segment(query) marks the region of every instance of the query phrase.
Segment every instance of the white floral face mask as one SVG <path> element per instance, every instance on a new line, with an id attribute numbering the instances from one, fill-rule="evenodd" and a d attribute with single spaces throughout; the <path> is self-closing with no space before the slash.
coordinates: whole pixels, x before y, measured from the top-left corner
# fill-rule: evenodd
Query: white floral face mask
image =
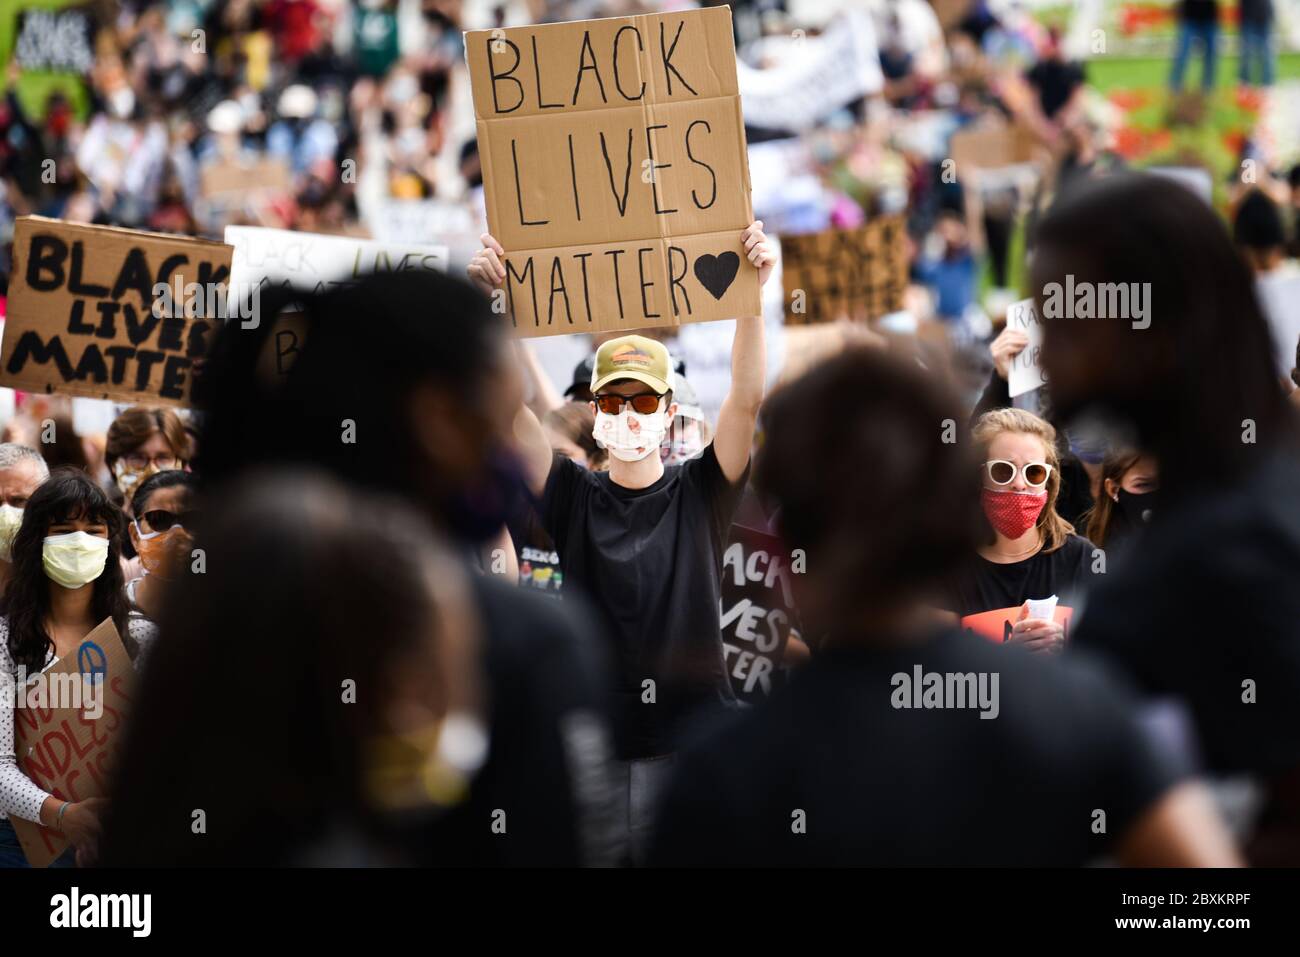
<path id="1" fill-rule="evenodd" d="M 626 462 L 638 461 L 657 451 L 667 431 L 666 414 L 663 410 L 644 415 L 633 412 L 629 403 L 625 405 L 619 415 L 611 415 L 601 412 L 597 412 L 593 435 L 598 446 L 609 451 L 612 456 Z"/>

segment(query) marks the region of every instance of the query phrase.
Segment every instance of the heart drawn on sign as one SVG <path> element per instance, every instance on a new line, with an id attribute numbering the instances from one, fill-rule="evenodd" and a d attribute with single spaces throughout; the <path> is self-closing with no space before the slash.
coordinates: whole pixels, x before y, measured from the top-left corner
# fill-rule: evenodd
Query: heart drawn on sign
<path id="1" fill-rule="evenodd" d="M 717 256 L 706 254 L 696 258 L 694 265 L 694 274 L 703 286 L 716 300 L 720 300 L 735 278 L 741 261 L 737 253 L 728 251 Z"/>

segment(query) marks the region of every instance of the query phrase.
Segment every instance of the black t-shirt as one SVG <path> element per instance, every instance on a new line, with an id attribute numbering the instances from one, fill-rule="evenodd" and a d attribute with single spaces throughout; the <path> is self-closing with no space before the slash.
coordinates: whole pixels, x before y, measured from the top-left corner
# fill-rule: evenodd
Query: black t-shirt
<path id="1" fill-rule="evenodd" d="M 1044 60 L 1032 67 L 1027 74 L 1028 81 L 1038 92 L 1041 108 L 1045 116 L 1051 118 L 1068 103 L 1075 90 L 1084 82 L 1083 70 L 1078 64 L 1053 60 Z"/>
<path id="2" fill-rule="evenodd" d="M 1218 0 L 1181 0 L 1178 19 L 1191 22 L 1212 23 L 1217 21 L 1218 13 Z"/>
<path id="3" fill-rule="evenodd" d="M 485 636 L 487 686 L 490 699 L 490 748 L 487 762 L 473 781 L 468 800 L 434 822 L 427 832 L 412 837 L 417 863 L 441 866 L 571 866 L 616 864 L 622 852 L 617 843 L 617 798 L 608 761 L 613 755 L 606 722 L 602 661 L 589 614 L 579 604 L 550 601 L 486 576 L 472 578 Z M 506 830 L 498 833 L 490 826 L 498 809 L 505 812 Z"/>
<path id="4" fill-rule="evenodd" d="M 1013 622 L 1023 602 L 1058 596 L 1058 620 L 1075 608 L 1083 591 L 1092 581 L 1093 547 L 1086 539 L 1071 534 L 1061 547 L 1051 552 L 1040 552 L 1021 562 L 1002 564 L 989 561 L 977 555 L 955 577 L 948 591 L 945 608 L 964 618 L 999 611 Z M 978 628 L 991 638 L 994 634 Z"/>
<path id="5" fill-rule="evenodd" d="M 1235 487 L 1206 489 L 1181 503 L 1163 499 L 1143 534 L 1140 547 L 1118 561 L 1099 579 L 1073 635 L 1077 647 L 1109 654 L 1149 695 L 1180 695 L 1191 708 L 1210 768 L 1223 771 L 1282 772 L 1300 766 L 1300 458 L 1278 451 Z M 1249 692 L 1253 681 L 1254 702 L 1243 700 Z"/>
<path id="6" fill-rule="evenodd" d="M 676 770 L 661 802 L 651 862 L 658 865 L 1074 866 L 1098 857 L 1187 770 L 1185 759 L 1160 750 L 1120 689 L 1095 666 L 1031 657 L 1021 649 L 998 649 L 959 633 L 946 632 L 916 646 L 828 650 L 793 675 L 787 687 L 681 752 Z M 981 708 L 895 708 L 907 691 L 896 676 L 914 677 L 919 666 L 921 674 L 986 675 L 987 701 L 997 700 L 997 718 L 981 719 Z M 1096 833 L 1097 809 L 1105 812 L 1105 833 Z"/>
<path id="7" fill-rule="evenodd" d="M 799 636 L 800 623 L 794 602 L 792 576 L 797 573 L 776 532 L 773 522 L 757 493 L 747 487 L 739 504 L 724 554 L 721 598 L 723 647 L 734 693 L 739 701 L 749 702 L 766 696 L 785 682 L 788 672 L 783 662 L 790 635 Z"/>
<path id="8" fill-rule="evenodd" d="M 602 615 L 616 677 L 614 710 L 619 754 L 627 759 L 671 752 L 673 729 L 687 714 L 703 706 L 732 706 L 735 702 L 726 670 L 720 630 L 720 581 L 724 543 L 746 479 L 732 485 L 722 473 L 711 443 L 700 455 L 678 466 L 668 466 L 659 480 L 645 489 L 627 489 L 613 483 L 607 472 L 589 472 L 559 454 L 554 458 L 540 507 L 543 525 L 554 540 L 565 575 L 565 593 L 578 588 Z M 645 680 L 653 681 L 653 703 L 647 703 Z"/>
<path id="9" fill-rule="evenodd" d="M 1274 14 L 1272 0 L 1240 0 L 1239 7 L 1239 19 L 1242 24 L 1265 25 L 1271 23 Z"/>

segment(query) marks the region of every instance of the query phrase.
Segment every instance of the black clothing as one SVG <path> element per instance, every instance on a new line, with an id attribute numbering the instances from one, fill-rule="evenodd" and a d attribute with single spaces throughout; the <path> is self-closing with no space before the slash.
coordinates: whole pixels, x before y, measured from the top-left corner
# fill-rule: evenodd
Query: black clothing
<path id="1" fill-rule="evenodd" d="M 947 609 L 963 617 L 1001 609 L 1018 609 L 1026 600 L 1047 598 L 1057 594 L 1060 607 L 1076 608 L 1080 597 L 1092 581 L 1093 547 L 1086 539 L 1071 534 L 1061 547 L 1051 552 L 1039 552 L 1023 561 L 1006 564 L 995 563 L 976 555 L 954 579 L 947 596 Z"/>
<path id="2" fill-rule="evenodd" d="M 1179 695 L 1188 701 L 1211 769 L 1226 772 L 1245 770 L 1282 773 L 1300 765 L 1300 550 L 1300 458 L 1279 450 L 1233 487 L 1204 488 L 1199 495 L 1175 501 L 1163 497 L 1143 535 L 1139 560 L 1115 562 L 1089 595 L 1089 606 L 1075 628 L 1074 645 L 1109 655 L 1150 695 Z M 1255 702 L 1247 703 L 1249 684 L 1253 682 Z"/>
<path id="3" fill-rule="evenodd" d="M 600 613 L 615 671 L 615 718 L 619 757 L 632 759 L 671 752 L 674 729 L 688 713 L 702 707 L 731 707 L 735 702 L 724 659 L 719 611 L 724 544 L 747 476 L 733 486 L 722 473 L 711 443 L 700 455 L 677 466 L 668 466 L 659 480 L 643 490 L 618 487 L 606 472 L 588 472 L 560 454 L 554 458 L 539 510 L 544 527 L 553 539 L 565 574 L 565 593 L 578 588 Z"/>
<path id="4" fill-rule="evenodd" d="M 661 804 L 651 863 L 661 865 L 1074 866 L 1101 855 L 1186 772 L 1185 761 L 1157 748 L 1119 689 L 1096 669 L 1071 661 L 1033 659 L 1019 649 L 1003 649 L 947 631 L 920 644 L 890 648 L 839 648 L 825 651 L 793 676 L 787 687 L 679 754 L 677 770 Z M 916 690 L 900 682 L 914 683 L 918 666 L 923 674 L 984 675 L 988 691 L 998 674 L 997 694 L 978 699 L 977 707 L 917 708 Z M 999 702 L 996 719 L 981 719 L 981 709 L 990 698 Z M 1105 811 L 1105 834 L 1094 833 L 1097 808 Z"/>

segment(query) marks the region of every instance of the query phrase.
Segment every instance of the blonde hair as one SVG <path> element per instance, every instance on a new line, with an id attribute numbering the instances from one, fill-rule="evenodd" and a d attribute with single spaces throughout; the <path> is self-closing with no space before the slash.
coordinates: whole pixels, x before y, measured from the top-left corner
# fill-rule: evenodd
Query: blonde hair
<path id="1" fill-rule="evenodd" d="M 1060 462 L 1056 444 L 1056 431 L 1050 423 L 1028 411 L 1012 408 L 998 408 L 980 415 L 971 432 L 982 464 L 986 461 L 989 446 L 997 436 L 1007 433 L 1030 435 L 1040 440 L 1044 448 L 1044 460 L 1051 468 L 1046 488 L 1047 500 L 1036 524 L 1043 542 L 1042 552 L 1050 553 L 1065 544 L 1067 537 L 1075 533 L 1074 527 L 1057 513 L 1055 507 L 1060 489 Z M 992 537 L 991 525 L 988 531 Z"/>

